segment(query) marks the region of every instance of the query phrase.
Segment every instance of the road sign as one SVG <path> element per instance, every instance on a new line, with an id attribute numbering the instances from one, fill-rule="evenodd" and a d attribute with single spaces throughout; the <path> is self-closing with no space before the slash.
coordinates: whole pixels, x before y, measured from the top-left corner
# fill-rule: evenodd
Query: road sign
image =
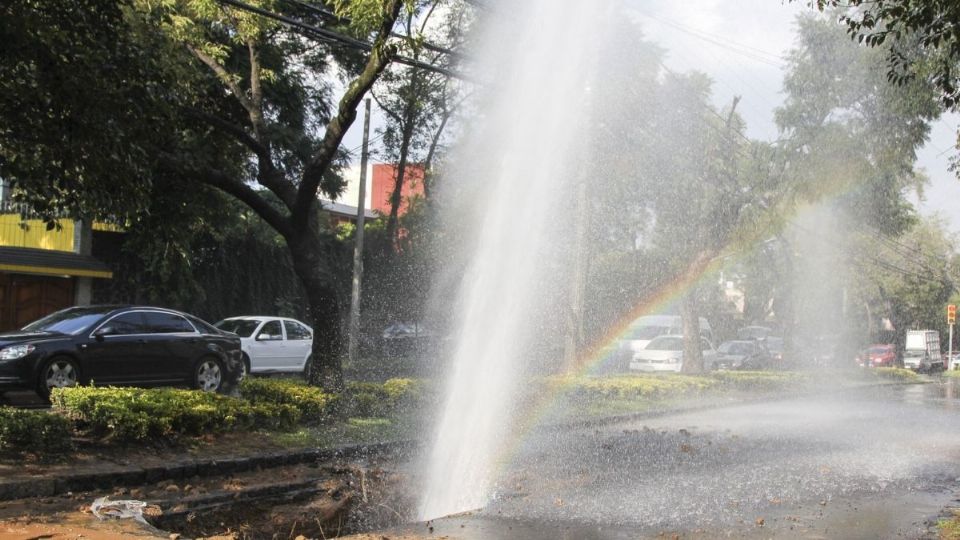
<path id="1" fill-rule="evenodd" d="M 947 305 L 947 320 L 948 324 L 954 324 L 956 320 L 956 305 Z"/>

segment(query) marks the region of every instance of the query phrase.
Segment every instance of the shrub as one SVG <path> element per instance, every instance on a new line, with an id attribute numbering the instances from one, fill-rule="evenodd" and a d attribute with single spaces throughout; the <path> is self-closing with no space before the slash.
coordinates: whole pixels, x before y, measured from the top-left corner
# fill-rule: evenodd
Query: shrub
<path id="1" fill-rule="evenodd" d="M 879 367 L 872 370 L 872 371 L 877 377 L 891 379 L 901 381 L 914 381 L 919 379 L 918 375 L 913 371 L 909 369 L 893 367 Z M 944 372 L 945 375 L 952 376 L 952 372 Z"/>
<path id="2" fill-rule="evenodd" d="M 5 406 L 0 406 L 0 450 L 18 452 L 23 451 L 41 453 L 52 453 L 69 450 L 72 446 L 71 438 L 72 434 L 71 424 L 68 419 L 60 415 L 46 411 L 23 410 Z"/>
<path id="3" fill-rule="evenodd" d="M 302 381 L 294 379 L 279 379 L 257 378 L 248 377 L 240 383 L 240 395 L 251 403 L 260 404 L 288 405 L 298 409 L 307 423 L 315 423 L 327 419 L 332 413 L 338 399 L 335 395 L 324 393 L 322 389 L 308 385 Z"/>
<path id="4" fill-rule="evenodd" d="M 568 389 L 577 395 L 592 399 L 628 399 L 670 396 L 703 390 L 714 385 L 714 381 L 703 377 L 676 375 L 627 374 L 605 377 L 595 377 L 557 376 L 548 378 L 548 384 Z"/>
<path id="5" fill-rule="evenodd" d="M 381 417 L 390 416 L 406 410 L 415 410 L 425 404 L 427 399 L 426 385 L 422 381 L 406 378 L 388 379 L 385 383 L 353 382 L 348 384 L 343 398 L 343 411 L 345 415 L 353 417 Z"/>
<path id="6" fill-rule="evenodd" d="M 218 394 L 176 389 L 161 389 L 73 387 L 54 390 L 51 399 L 55 408 L 77 423 L 77 427 L 98 436 L 126 442 L 156 439 L 179 435 L 192 436 L 209 433 L 260 428 L 291 429 L 300 421 L 301 411 L 289 404 L 257 403 Z"/>

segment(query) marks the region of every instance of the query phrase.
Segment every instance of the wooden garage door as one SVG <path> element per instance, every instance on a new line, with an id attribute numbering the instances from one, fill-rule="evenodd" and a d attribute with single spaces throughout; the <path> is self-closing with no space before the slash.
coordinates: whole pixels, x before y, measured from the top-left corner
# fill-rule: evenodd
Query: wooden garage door
<path id="1" fill-rule="evenodd" d="M 14 330 L 50 313 L 73 305 L 74 297 L 74 279 L 8 274 L 0 279 L 0 331 Z"/>

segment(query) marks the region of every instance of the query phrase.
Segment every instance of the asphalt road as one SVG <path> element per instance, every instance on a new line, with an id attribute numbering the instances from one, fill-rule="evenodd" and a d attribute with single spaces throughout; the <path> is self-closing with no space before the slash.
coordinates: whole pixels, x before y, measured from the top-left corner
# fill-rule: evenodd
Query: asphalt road
<path id="1" fill-rule="evenodd" d="M 943 507 L 953 504 L 960 487 L 960 386 L 936 383 L 855 390 L 810 397 L 724 407 L 578 431 L 545 431 L 532 436 L 502 478 L 495 501 L 481 511 L 431 522 L 435 534 L 461 538 L 561 538 L 610 539 L 673 536 L 684 538 L 922 538 Z"/>

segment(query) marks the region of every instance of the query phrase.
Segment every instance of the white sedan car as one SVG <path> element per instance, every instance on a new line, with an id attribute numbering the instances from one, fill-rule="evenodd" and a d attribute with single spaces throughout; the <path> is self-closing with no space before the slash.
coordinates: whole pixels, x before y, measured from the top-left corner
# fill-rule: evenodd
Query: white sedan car
<path id="1" fill-rule="evenodd" d="M 630 370 L 650 372 L 680 372 L 682 368 L 683 354 L 683 335 L 665 335 L 654 338 L 643 350 L 635 351 L 629 365 Z M 716 350 L 707 339 L 700 337 L 704 366 L 709 368 L 716 360 Z"/>
<path id="2" fill-rule="evenodd" d="M 244 363 L 244 376 L 248 373 L 301 373 L 305 371 L 312 348 L 312 329 L 302 322 L 287 318 L 263 316 L 243 316 L 226 319 L 214 324 L 219 329 L 236 334 L 240 337 Z"/>

